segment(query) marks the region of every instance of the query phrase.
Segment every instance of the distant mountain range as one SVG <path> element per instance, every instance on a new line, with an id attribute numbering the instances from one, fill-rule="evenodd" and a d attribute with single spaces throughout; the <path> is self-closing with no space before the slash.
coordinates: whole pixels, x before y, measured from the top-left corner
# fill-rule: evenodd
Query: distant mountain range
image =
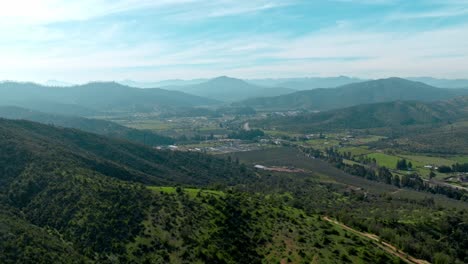
<path id="1" fill-rule="evenodd" d="M 58 81 L 48 81 L 49 86 L 32 83 L 0 82 L 0 105 L 14 105 L 44 112 L 83 116 L 92 116 L 102 112 L 152 112 L 170 108 L 221 105 L 227 103 L 233 103 L 252 107 L 264 110 L 291 110 L 304 109 L 321 111 L 363 104 L 400 100 L 409 100 L 430 101 L 448 99 L 460 95 L 467 95 L 467 90 L 456 88 L 468 86 L 468 80 L 448 80 L 425 77 L 411 79 L 423 81 L 417 82 L 399 78 L 365 81 L 361 79 L 343 76 L 323 78 L 296 78 L 243 80 L 223 76 L 214 79 L 176 80 L 142 83 L 128 80 L 121 83 L 109 82 L 97 82 L 80 85 L 75 85 Z M 438 86 L 452 88 L 448 89 L 437 88 L 425 83 L 432 83 Z M 149 87 L 145 89 L 136 88 L 132 86 Z"/>
<path id="2" fill-rule="evenodd" d="M 414 81 L 422 82 L 432 86 L 443 88 L 468 88 L 468 79 L 441 79 L 429 77 L 408 77 L 410 78 L 406 78 L 406 79 Z"/>
<path id="3" fill-rule="evenodd" d="M 310 90 L 320 88 L 332 88 L 347 84 L 365 81 L 364 79 L 355 78 L 343 76 L 337 77 L 327 77 L 293 78 L 267 79 L 255 79 L 247 80 L 247 82 L 257 85 L 273 87 L 283 87 L 292 89 L 297 90 Z"/>
<path id="4" fill-rule="evenodd" d="M 129 86 L 133 87 L 142 88 L 159 88 L 169 86 L 177 86 L 192 85 L 202 83 L 210 80 L 208 79 L 195 79 L 189 80 L 173 79 L 171 80 L 166 80 L 154 82 L 143 82 L 139 81 L 127 80 L 119 81 L 118 83 Z"/>
<path id="5" fill-rule="evenodd" d="M 422 83 L 399 78 L 382 79 L 350 84 L 331 89 L 318 89 L 305 91 L 301 91 L 281 96 L 249 99 L 237 104 L 251 107 L 262 110 L 317 110 L 321 111 L 342 108 L 362 104 L 366 104 L 395 101 L 408 101 L 413 100 L 426 102 L 431 101 L 444 100 L 464 95 L 468 95 L 468 89 L 446 89 L 438 88 Z"/>
<path id="6" fill-rule="evenodd" d="M 295 90 L 309 90 L 319 88 L 333 88 L 344 85 L 359 82 L 367 81 L 371 79 L 358 78 L 345 76 L 339 76 L 335 77 L 308 77 L 286 78 L 245 79 L 240 79 L 254 85 L 268 87 L 280 87 L 289 88 Z M 122 80 L 117 82 L 123 85 L 138 88 L 161 88 L 163 87 L 174 88 L 174 86 L 182 86 L 199 84 L 213 80 L 206 78 L 200 78 L 196 79 L 172 79 L 157 81 L 148 81 Z M 426 84 L 440 88 L 468 88 L 468 79 L 448 79 L 428 77 L 402 77 L 408 80 L 426 83 Z M 41 83 L 42 85 L 56 87 L 67 87 L 76 85 L 76 84 L 68 82 L 56 80 L 49 80 Z"/>
<path id="7" fill-rule="evenodd" d="M 308 90 L 320 88 L 333 88 L 344 85 L 359 82 L 368 81 L 369 79 L 358 78 L 345 76 L 339 76 L 335 77 L 311 77 L 289 78 L 278 78 L 256 79 L 241 79 L 253 85 L 268 87 L 282 87 L 297 90 Z M 185 80 L 175 79 L 173 80 L 166 80 L 155 82 L 141 82 L 129 80 L 120 81 L 119 83 L 133 87 L 144 88 L 152 88 L 170 86 L 181 86 L 198 84 L 210 81 L 212 79 L 199 79 Z M 442 79 L 430 77 L 404 77 L 405 79 L 413 81 L 422 82 L 426 84 L 440 88 L 468 88 L 468 79 Z M 61 83 L 57 81 L 49 81 L 47 85 L 54 86 L 61 86 L 54 83 Z"/>
<path id="8" fill-rule="evenodd" d="M 244 79 L 228 78 L 232 80 L 243 81 L 256 86 L 271 87 L 282 87 L 297 90 L 308 90 L 318 88 L 330 88 L 351 83 L 365 81 L 365 79 L 354 78 L 343 76 L 339 76 L 337 77 L 315 77 L 293 78 L 281 78 L 259 79 Z M 164 87 L 168 89 L 180 89 L 182 88 L 173 86 L 189 86 L 204 83 L 221 78 L 222 80 L 223 76 L 211 79 L 202 79 L 182 80 L 178 79 L 170 80 L 166 80 L 155 82 L 144 82 L 129 80 L 119 81 L 120 84 L 141 88 L 154 88 L 158 87 L 160 88 Z"/>
<path id="9" fill-rule="evenodd" d="M 13 106 L 0 106 L 0 118 L 3 118 L 19 120 L 27 120 L 61 127 L 77 129 L 88 132 L 115 138 L 123 139 L 150 146 L 174 144 L 174 140 L 171 138 L 159 135 L 149 130 L 139 130 L 126 127 L 110 121 L 78 117 L 44 113 L 35 111 Z"/>
<path id="10" fill-rule="evenodd" d="M 165 89 L 172 90 L 176 90 L 195 95 L 225 102 L 232 102 L 252 98 L 264 96 L 270 96 L 281 95 L 295 92 L 295 90 L 289 88 L 275 87 L 266 87 L 255 85 L 239 79 L 231 78 L 223 76 L 199 84 L 179 86 L 167 87 L 162 87 Z"/>
<path id="11" fill-rule="evenodd" d="M 144 89 L 134 88 L 116 83 L 112 82 L 99 82 L 69 87 L 49 87 L 31 83 L 4 82 L 0 84 L 0 105 L 14 105 L 46 112 L 42 107 L 51 104 L 70 105 L 91 111 L 120 111 L 143 112 L 152 111 L 163 108 L 172 107 L 180 107 L 201 106 L 218 104 L 219 102 L 215 100 L 192 95 L 177 91 L 170 91 L 157 88 L 149 89 Z"/>

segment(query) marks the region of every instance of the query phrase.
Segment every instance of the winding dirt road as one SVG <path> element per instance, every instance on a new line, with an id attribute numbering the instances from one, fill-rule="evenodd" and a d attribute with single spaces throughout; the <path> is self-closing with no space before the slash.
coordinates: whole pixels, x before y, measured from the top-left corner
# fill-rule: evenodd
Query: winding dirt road
<path id="1" fill-rule="evenodd" d="M 331 223 L 339 226 L 344 229 L 349 231 L 360 236 L 373 241 L 376 245 L 390 254 L 400 258 L 404 261 L 411 264 L 430 264 L 430 262 L 413 257 L 399 250 L 394 246 L 386 242 L 381 241 L 381 240 L 377 235 L 363 232 L 361 232 L 343 224 L 326 216 L 323 216 L 322 219 Z"/>

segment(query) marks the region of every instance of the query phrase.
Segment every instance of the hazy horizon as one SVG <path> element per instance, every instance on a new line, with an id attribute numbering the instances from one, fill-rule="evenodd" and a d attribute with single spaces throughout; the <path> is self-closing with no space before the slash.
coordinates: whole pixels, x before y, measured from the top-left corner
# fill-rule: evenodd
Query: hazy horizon
<path id="1" fill-rule="evenodd" d="M 168 83 L 167 86 L 181 86 L 207 82 L 208 81 L 222 77 L 226 77 L 231 79 L 235 79 L 253 83 L 254 84 L 258 81 L 278 81 L 278 82 L 291 80 L 292 81 L 296 80 L 319 79 L 327 80 L 325 79 L 343 78 L 351 80 L 367 81 L 394 78 L 399 78 L 411 80 L 413 81 L 424 82 L 424 79 L 431 79 L 434 81 L 461 81 L 464 83 L 468 82 L 468 78 L 437 78 L 430 76 L 388 76 L 380 78 L 365 78 L 357 76 L 347 76 L 343 75 L 331 76 L 309 76 L 287 77 L 256 78 L 238 78 L 240 77 L 221 75 L 223 76 L 216 76 L 204 78 L 182 79 L 184 78 L 170 79 L 148 80 L 122 79 L 123 80 L 89 80 L 81 82 L 71 82 L 64 80 L 54 79 L 41 81 L 25 80 L 14 80 L 6 79 L 0 80 L 0 83 L 12 82 L 19 83 L 33 83 L 45 86 L 51 86 L 64 87 L 68 86 L 83 85 L 91 83 L 106 83 L 113 82 L 137 88 L 154 88 L 146 86 L 153 84 L 161 84 Z M 155 88 L 165 88 L 165 85 L 154 87 Z M 459 88 L 466 88 L 464 84 Z M 435 85 L 428 83 L 426 83 L 433 86 Z M 265 85 L 268 86 L 275 86 L 273 85 Z M 178 83 L 180 84 L 173 84 Z"/>
<path id="2" fill-rule="evenodd" d="M 467 78 L 468 58 L 468 1 L 443 0 L 418 1 L 384 0 L 329 0 L 317 2 L 294 0 L 213 1 L 189 0 L 165 1 L 130 0 L 93 0 L 76 2 L 51 0 L 41 1 L 20 0 L 3 4 L 0 14 L 0 55 L 4 61 L 0 69 L 0 80 L 9 80 L 41 82 L 52 80 L 75 83 L 84 83 L 97 80 L 126 80 L 149 81 L 208 78 L 225 75 L 243 79 L 264 78 L 288 78 L 310 76 L 322 77 L 343 75 L 371 79 L 395 76 L 408 77 L 430 76 L 438 78 Z"/>

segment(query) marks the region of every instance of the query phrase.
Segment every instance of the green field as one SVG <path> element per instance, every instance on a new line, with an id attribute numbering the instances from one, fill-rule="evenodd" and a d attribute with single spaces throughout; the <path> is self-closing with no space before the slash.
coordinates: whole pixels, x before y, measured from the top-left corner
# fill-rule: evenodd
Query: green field
<path id="1" fill-rule="evenodd" d="M 402 159 L 400 157 L 382 153 L 373 153 L 366 155 L 366 156 L 372 159 L 376 159 L 378 165 L 380 166 L 384 166 L 388 168 L 394 169 L 395 168 L 398 161 L 398 160 Z"/>
<path id="2" fill-rule="evenodd" d="M 450 160 L 452 160 L 459 163 L 468 163 L 468 156 L 453 156 L 455 157 L 450 157 Z"/>
<path id="3" fill-rule="evenodd" d="M 369 154 L 374 152 L 373 150 L 369 150 L 367 146 L 362 146 L 358 147 L 344 147 L 339 149 L 339 152 L 342 153 L 346 153 L 351 152 L 352 156 L 359 156 Z"/>
<path id="4" fill-rule="evenodd" d="M 431 164 L 438 166 L 444 165 L 449 166 L 453 165 L 455 162 L 452 160 L 444 158 L 438 157 L 425 156 L 417 155 L 398 155 L 406 159 L 412 161 L 413 165 L 415 165 L 419 167 L 426 165 L 433 165 Z"/>

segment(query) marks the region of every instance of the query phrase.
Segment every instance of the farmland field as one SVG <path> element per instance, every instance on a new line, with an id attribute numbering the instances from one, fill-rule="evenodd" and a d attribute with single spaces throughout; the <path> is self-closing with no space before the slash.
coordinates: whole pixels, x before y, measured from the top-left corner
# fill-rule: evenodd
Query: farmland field
<path id="1" fill-rule="evenodd" d="M 376 159 L 378 165 L 380 166 L 384 166 L 388 168 L 395 168 L 396 165 L 399 159 L 402 159 L 397 156 L 381 153 L 373 153 L 366 155 L 366 156 L 372 159 Z"/>

